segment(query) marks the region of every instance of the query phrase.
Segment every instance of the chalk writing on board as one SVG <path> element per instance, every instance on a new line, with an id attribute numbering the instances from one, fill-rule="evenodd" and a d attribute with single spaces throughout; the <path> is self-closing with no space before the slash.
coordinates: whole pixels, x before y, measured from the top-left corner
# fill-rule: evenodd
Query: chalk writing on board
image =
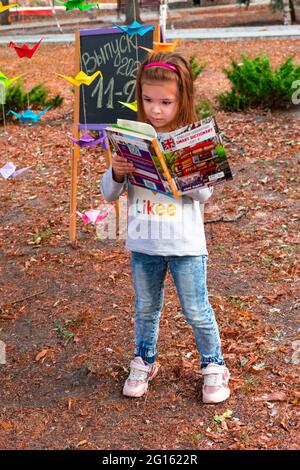
<path id="1" fill-rule="evenodd" d="M 97 51 L 95 50 L 91 56 L 89 52 L 84 52 L 81 58 L 84 69 L 90 74 L 97 70 L 103 64 L 105 65 L 114 58 L 113 66 L 118 68 L 121 64 L 121 59 L 125 54 L 129 55 L 133 50 L 137 51 L 137 47 L 132 37 L 130 39 L 128 35 L 120 35 L 120 37 L 116 38 L 112 41 L 110 40 Z"/>
<path id="2" fill-rule="evenodd" d="M 104 88 L 102 79 L 99 80 L 91 94 L 92 97 L 97 96 L 97 109 L 100 109 L 104 107 L 108 109 L 114 109 L 114 96 L 119 96 L 118 101 L 122 96 L 126 98 L 126 102 L 129 102 L 133 100 L 135 95 L 135 79 L 127 81 L 123 87 L 122 91 L 115 91 L 115 78 L 111 77 L 105 89 Z M 107 97 L 107 102 L 103 103 L 105 97 Z"/>
<path id="3" fill-rule="evenodd" d="M 122 90 L 116 91 L 116 81 L 114 77 L 110 78 L 106 85 L 101 78 L 93 85 L 91 93 L 91 97 L 96 97 L 96 105 L 97 109 L 105 108 L 110 109 L 114 109 L 114 97 L 117 96 L 119 101 L 123 95 L 124 101 L 129 102 L 134 99 L 135 87 L 135 79 L 138 68 L 140 64 L 139 60 L 127 56 L 135 51 L 138 51 L 137 46 L 133 39 L 126 35 L 121 36 L 105 44 L 97 51 L 93 51 L 93 56 L 88 52 L 82 53 L 82 63 L 85 70 L 90 74 L 101 68 L 101 65 L 107 63 L 113 59 L 114 75 L 131 78 L 122 86 Z"/>
<path id="4" fill-rule="evenodd" d="M 130 119 L 135 119 L 137 114 L 119 102 L 133 102 L 135 98 L 136 78 L 137 71 L 147 52 L 138 46 L 149 48 L 153 47 L 153 31 L 148 32 L 142 37 L 130 37 L 122 32 L 117 28 L 80 31 L 80 69 L 89 75 L 100 70 L 103 76 L 103 80 L 99 77 L 88 87 L 82 86 L 80 90 L 79 123 L 79 129 L 101 129 L 104 124 L 117 122 L 117 118 Z"/>

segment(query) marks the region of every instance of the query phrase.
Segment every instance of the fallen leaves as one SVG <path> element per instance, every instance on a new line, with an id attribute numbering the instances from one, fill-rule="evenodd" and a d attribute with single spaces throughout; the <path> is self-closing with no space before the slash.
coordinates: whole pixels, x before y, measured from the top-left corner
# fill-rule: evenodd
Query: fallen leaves
<path id="1" fill-rule="evenodd" d="M 0 427 L 5 431 L 7 431 L 13 428 L 13 425 L 11 423 L 0 419 Z"/>
<path id="2" fill-rule="evenodd" d="M 84 440 L 80 441 L 80 442 L 76 444 L 76 448 L 80 447 L 88 443 L 88 441 L 87 440 Z"/>
<path id="3" fill-rule="evenodd" d="M 266 364 L 264 363 L 257 363 L 259 364 L 254 364 L 251 368 L 254 372 L 258 372 L 262 371 L 266 369 Z"/>
<path id="4" fill-rule="evenodd" d="M 245 445 L 240 442 L 236 442 L 234 443 L 229 445 L 227 448 L 231 450 L 244 450 L 246 449 Z"/>
<path id="5" fill-rule="evenodd" d="M 195 390 L 201 390 L 197 350 L 192 347 L 192 333 L 181 313 L 175 288 L 167 278 L 166 301 L 160 328 L 161 358 L 164 369 L 150 389 L 147 407 L 142 410 L 143 400 L 125 404 L 120 392 L 128 370 L 133 344 L 133 291 L 130 286 L 128 254 L 119 240 L 96 240 L 93 227 L 80 226 L 77 250 L 68 248 L 69 208 L 69 147 L 64 136 L 72 127 L 72 101 L 62 86 L 59 90 L 67 96 L 66 107 L 52 111 L 54 120 L 38 127 L 7 126 L 10 142 L 0 136 L 6 159 L 17 157 L 21 166 L 38 160 L 32 177 L 4 187 L 0 204 L 0 247 L 4 262 L 0 278 L 5 294 L 0 312 L 0 336 L 9 334 L 8 354 L 14 361 L 9 361 L 1 388 L 1 399 L 4 404 L 14 399 L 14 407 L 8 406 L 7 416 L 0 417 L 0 429 L 7 432 L 19 426 L 14 438 L 14 446 L 28 446 L 28 435 L 34 436 L 42 415 L 57 428 L 52 432 L 39 432 L 45 446 L 56 448 L 61 445 L 60 437 L 72 431 L 76 416 L 80 416 L 89 428 L 76 428 L 70 441 L 74 447 L 83 448 L 92 445 L 85 433 L 87 429 L 96 436 L 101 449 L 110 445 L 128 447 L 137 434 L 141 446 L 165 447 L 226 449 L 293 448 L 293 435 L 297 430 L 294 420 L 295 406 L 299 405 L 300 394 L 296 389 L 299 345 L 284 334 L 296 330 L 293 339 L 297 341 L 297 323 L 293 323 L 299 301 L 295 298 L 296 251 L 298 238 L 296 164 L 299 121 L 282 113 L 275 114 L 253 111 L 246 114 L 217 112 L 217 121 L 235 145 L 228 148 L 235 175 L 233 182 L 216 188 L 212 200 L 207 206 L 210 218 L 230 218 L 243 210 L 248 214 L 233 223 L 208 224 L 206 231 L 210 260 L 208 281 L 211 301 L 218 317 L 225 359 L 231 372 L 231 397 L 227 408 L 204 406 L 195 397 Z M 261 40 L 220 42 L 204 41 L 200 52 L 198 41 L 187 41 L 182 49 L 186 57 L 195 52 L 201 62 L 206 62 L 205 73 L 197 83 L 197 92 L 213 100 L 226 84 L 220 68 L 243 52 L 255 55 L 263 49 L 278 63 L 291 51 L 299 61 L 299 40 Z M 90 152 L 81 155 L 78 183 L 78 207 L 86 210 L 92 201 L 102 203 L 97 184 L 106 166 L 99 156 Z M 35 64 L 44 82 L 57 65 L 55 55 L 59 51 L 66 68 L 73 67 L 73 46 L 43 46 L 42 60 Z M 51 406 L 29 410 L 23 405 L 30 392 L 30 405 L 46 399 L 41 390 L 49 394 Z M 112 433 L 107 423 L 116 423 L 116 415 L 126 432 L 127 442 Z M 25 295 L 36 290 L 46 276 L 50 287 L 43 295 Z M 0 47 L 1 61 L 12 67 L 5 49 Z M 46 370 L 51 353 L 55 347 L 55 364 Z M 185 442 L 188 434 L 196 435 L 198 439 Z M 138 416 L 146 410 L 147 415 L 143 423 Z M 183 439 L 176 427 L 185 428 Z M 166 418 L 173 420 L 168 427 Z"/>
<path id="6" fill-rule="evenodd" d="M 282 392 L 278 391 L 280 392 L 274 392 L 269 394 L 265 394 L 259 397 L 254 398 L 255 401 L 265 401 L 269 402 L 278 401 L 287 401 L 288 399 L 288 397 L 286 393 Z"/>
<path id="7" fill-rule="evenodd" d="M 31 241 L 28 241 L 28 244 L 39 245 L 43 240 L 48 238 L 52 236 L 52 231 L 51 229 L 47 229 L 40 232 L 39 232 L 37 228 L 36 231 L 33 235 L 33 237 Z"/>
<path id="8" fill-rule="evenodd" d="M 49 350 L 48 348 L 46 349 L 45 349 L 40 352 L 36 355 L 35 360 L 36 361 L 38 362 L 39 361 L 46 356 Z"/>
<path id="9" fill-rule="evenodd" d="M 115 408 L 118 412 L 123 412 L 125 410 L 125 406 L 123 405 L 116 405 Z"/>
<path id="10" fill-rule="evenodd" d="M 217 423 L 221 423 L 225 420 L 232 417 L 233 413 L 231 410 L 227 410 L 221 415 L 215 415 L 213 418 L 213 420 Z"/>
<path id="11" fill-rule="evenodd" d="M 105 317 L 101 320 L 104 321 L 111 321 L 117 318 L 116 317 L 115 315 L 112 315 L 108 317 Z"/>

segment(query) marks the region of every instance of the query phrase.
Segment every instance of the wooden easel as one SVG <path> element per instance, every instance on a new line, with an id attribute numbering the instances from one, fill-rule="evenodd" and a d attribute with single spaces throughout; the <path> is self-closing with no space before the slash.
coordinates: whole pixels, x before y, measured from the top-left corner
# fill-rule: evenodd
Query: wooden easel
<path id="1" fill-rule="evenodd" d="M 69 230 L 70 242 L 75 245 L 76 242 L 76 220 L 77 198 L 78 163 L 80 156 L 80 148 L 78 145 L 74 145 L 70 163 L 71 167 L 71 176 L 70 199 L 70 223 Z M 79 140 L 80 138 L 79 122 L 80 102 L 80 87 L 75 87 L 74 104 L 74 118 L 73 137 Z M 76 31 L 75 36 L 75 76 L 80 70 L 80 31 Z M 120 210 L 120 200 L 115 201 L 116 225 L 117 231 L 119 230 Z M 153 34 L 153 42 L 160 42 L 160 26 L 158 23 L 155 27 Z M 109 147 L 103 150 L 106 163 L 106 166 L 109 167 L 111 160 L 111 152 Z"/>
<path id="2" fill-rule="evenodd" d="M 73 150 L 71 158 L 71 177 L 70 200 L 70 225 L 69 229 L 70 239 L 71 243 L 75 243 L 76 239 L 76 219 L 77 197 L 77 187 L 78 165 L 78 161 L 80 157 L 80 147 L 76 145 L 73 145 Z M 80 136 L 80 132 L 78 127 L 79 123 L 79 110 L 80 88 L 75 86 L 74 107 L 74 118 L 73 137 L 79 140 Z M 75 76 L 80 70 L 80 32 L 76 30 L 75 37 Z"/>

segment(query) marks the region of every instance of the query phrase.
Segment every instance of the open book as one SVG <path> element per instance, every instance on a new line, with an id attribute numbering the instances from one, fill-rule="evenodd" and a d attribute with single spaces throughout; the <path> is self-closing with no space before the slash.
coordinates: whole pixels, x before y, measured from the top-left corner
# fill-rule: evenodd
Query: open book
<path id="1" fill-rule="evenodd" d="M 135 185 L 166 194 L 172 197 L 178 197 L 196 189 L 214 185 L 228 179 L 232 179 L 232 175 L 215 119 L 210 117 L 161 136 L 158 138 L 155 130 L 151 125 L 134 121 L 123 120 L 119 119 L 116 125 L 111 125 L 105 129 L 112 151 L 124 157 L 134 164 L 135 170 L 129 177 L 129 181 Z"/>

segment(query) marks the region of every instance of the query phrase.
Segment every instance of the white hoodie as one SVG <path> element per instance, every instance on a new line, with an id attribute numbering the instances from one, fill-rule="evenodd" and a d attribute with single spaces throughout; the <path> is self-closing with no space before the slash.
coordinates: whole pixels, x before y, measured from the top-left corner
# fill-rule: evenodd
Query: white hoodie
<path id="1" fill-rule="evenodd" d="M 109 202 L 117 200 L 128 189 L 128 228 L 126 246 L 130 251 L 141 252 L 149 255 L 172 256 L 194 256 L 207 255 L 204 227 L 200 205 L 207 201 L 213 192 L 213 188 L 205 188 L 188 193 L 188 195 L 177 198 L 172 198 L 159 193 L 132 185 L 126 177 L 122 183 L 116 182 L 113 177 L 111 165 L 103 176 L 100 186 L 104 199 Z"/>

